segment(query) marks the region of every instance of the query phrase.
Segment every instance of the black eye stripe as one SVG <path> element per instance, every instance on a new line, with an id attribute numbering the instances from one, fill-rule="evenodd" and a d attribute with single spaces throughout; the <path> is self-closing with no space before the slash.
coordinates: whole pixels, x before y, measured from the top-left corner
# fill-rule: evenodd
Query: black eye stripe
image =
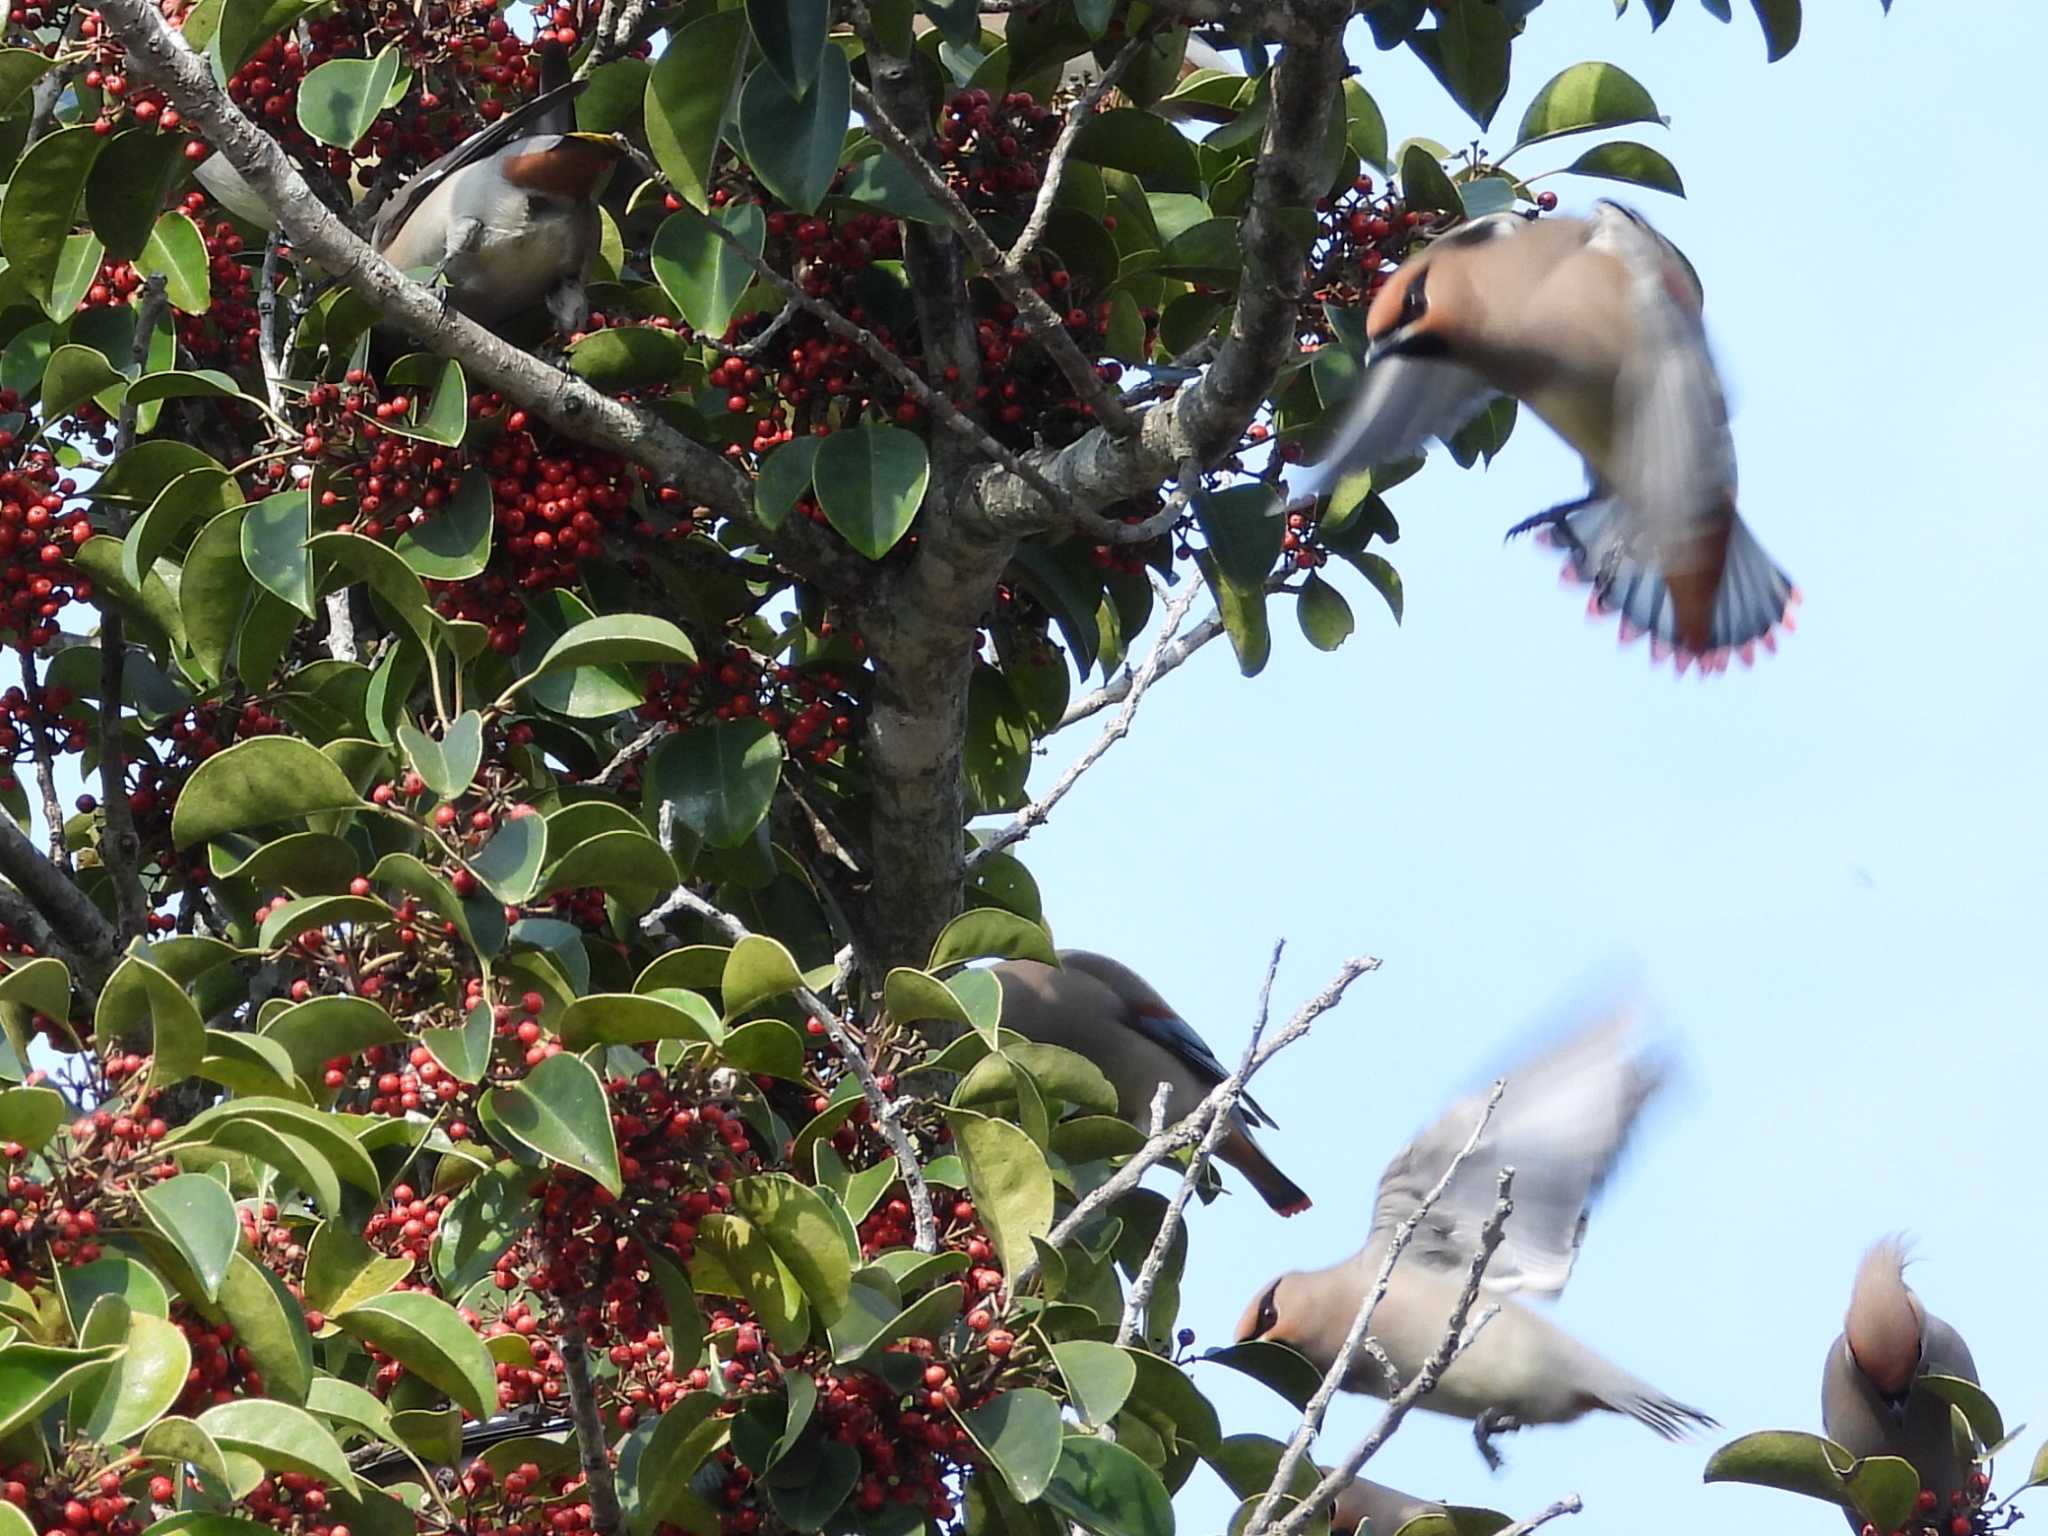
<path id="1" fill-rule="evenodd" d="M 1412 320 L 1426 311 L 1428 306 L 1426 288 L 1428 273 L 1426 269 L 1419 273 L 1404 295 L 1402 309 L 1402 318 L 1404 322 Z"/>

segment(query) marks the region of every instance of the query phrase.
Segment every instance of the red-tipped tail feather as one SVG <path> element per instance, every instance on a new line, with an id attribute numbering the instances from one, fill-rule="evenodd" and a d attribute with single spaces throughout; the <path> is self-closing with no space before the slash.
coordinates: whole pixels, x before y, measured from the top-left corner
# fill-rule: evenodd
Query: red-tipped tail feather
<path id="1" fill-rule="evenodd" d="M 1220 1159 L 1243 1175 L 1269 1207 L 1282 1216 L 1293 1216 L 1309 1209 L 1311 1205 L 1310 1197 L 1278 1168 L 1244 1129 L 1233 1127 L 1216 1149 Z"/>

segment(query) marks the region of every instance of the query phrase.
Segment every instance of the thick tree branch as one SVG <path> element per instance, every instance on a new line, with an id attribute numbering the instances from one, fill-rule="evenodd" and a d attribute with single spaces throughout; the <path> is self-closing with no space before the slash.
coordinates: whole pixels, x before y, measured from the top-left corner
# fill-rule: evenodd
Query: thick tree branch
<path id="1" fill-rule="evenodd" d="M 585 1496 L 591 1509 L 591 1523 L 598 1536 L 622 1536 L 624 1525 L 610 1454 L 596 1402 L 589 1368 L 588 1347 L 581 1327 L 572 1320 L 565 1323 L 559 1347 L 562 1356 L 581 1466 L 585 1476 Z"/>
<path id="2" fill-rule="evenodd" d="M 461 361 L 470 376 L 580 440 L 644 466 L 718 515 L 752 526 L 751 484 L 741 471 L 651 413 L 613 399 L 477 325 L 379 256 L 314 194 L 274 139 L 248 120 L 216 85 L 206 64 L 147 0 L 109 0 L 100 11 L 143 75 L 164 89 L 184 117 L 218 150 L 272 210 L 295 249 L 356 289 L 384 318 L 433 350 Z M 828 591 L 847 592 L 861 583 L 867 564 L 798 518 L 781 529 L 773 545 L 794 569 Z"/>
<path id="3" fill-rule="evenodd" d="M 95 992 L 118 960 L 121 944 L 113 927 L 80 888 L 40 850 L 12 814 L 0 808 L 0 875 L 9 880 L 75 960 L 74 973 Z"/>

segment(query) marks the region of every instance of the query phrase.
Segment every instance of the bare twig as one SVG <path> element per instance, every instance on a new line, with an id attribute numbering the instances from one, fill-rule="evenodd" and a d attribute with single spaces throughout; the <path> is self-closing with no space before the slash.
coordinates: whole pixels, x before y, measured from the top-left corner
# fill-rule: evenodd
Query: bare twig
<path id="1" fill-rule="evenodd" d="M 593 786 L 609 785 L 633 760 L 649 750 L 668 732 L 668 726 L 660 725 L 643 730 L 621 747 L 599 772 L 585 782 Z"/>
<path id="2" fill-rule="evenodd" d="M 1373 1316 L 1388 1290 L 1394 1268 L 1422 1223 L 1479 1144 L 1504 1091 L 1506 1082 L 1497 1080 L 1467 1140 L 1446 1167 L 1442 1175 L 1395 1230 L 1372 1287 L 1364 1295 L 1340 1349 L 1304 1408 L 1300 1425 L 1281 1456 L 1267 1492 L 1247 1528 L 1263 1527 L 1283 1489 L 1290 1487 L 1294 1471 L 1319 1433 L 1330 1402 L 1348 1379 L 1369 1335 Z M 1390 1381 L 1396 1376 L 1389 1359 L 1382 1365 Z"/>
<path id="3" fill-rule="evenodd" d="M 74 7 L 58 45 L 56 59 L 34 88 L 30 123 L 23 148 L 37 143 L 54 125 L 57 106 L 74 75 L 88 55 L 82 51 L 66 58 L 66 51 L 78 40 L 86 14 L 85 7 Z"/>
<path id="4" fill-rule="evenodd" d="M 1497 1536 L 1528 1536 L 1542 1526 L 1558 1518 L 1579 1513 L 1583 1508 L 1583 1503 L 1578 1493 L 1570 1493 L 1538 1513 L 1499 1532 Z"/>
<path id="5" fill-rule="evenodd" d="M 559 1347 L 563 1361 L 580 1461 L 585 1477 L 585 1497 L 590 1506 L 592 1527 L 601 1536 L 619 1536 L 625 1526 L 618 1498 L 610 1454 L 597 1408 L 589 1368 L 587 1344 L 580 1326 L 571 1319 L 565 1323 Z"/>
<path id="6" fill-rule="evenodd" d="M 1083 1198 L 1052 1229 L 1045 1241 L 1056 1250 L 1105 1207 L 1138 1186 L 1147 1172 L 1182 1146 L 1192 1145 L 1202 1136 L 1213 1118 L 1227 1114 L 1240 1098 L 1249 1079 L 1276 1054 L 1305 1035 L 1316 1020 L 1338 1004 L 1349 986 L 1361 976 L 1379 968 L 1379 959 L 1362 955 L 1345 961 L 1334 978 L 1296 1012 L 1285 1027 L 1251 1054 L 1240 1070 L 1224 1080 L 1175 1125 L 1153 1136 L 1112 1175 Z M 1009 1289 L 1013 1295 L 1038 1271 L 1035 1259 L 1010 1276 Z"/>
<path id="7" fill-rule="evenodd" d="M 1002 251 L 954 191 L 944 174 L 917 148 L 865 86 L 853 84 L 853 103 L 876 138 L 909 170 L 922 189 L 937 202 L 951 224 L 1005 299 L 1015 306 L 1024 325 L 1044 347 L 1083 403 L 1093 411 L 1096 420 L 1118 436 L 1128 436 L 1133 430 L 1132 418 L 1066 329 L 1064 321 L 1021 272 L 1007 265 Z"/>
<path id="8" fill-rule="evenodd" d="M 1149 655 L 1144 665 L 1153 668 L 1147 686 L 1182 665 L 1204 646 L 1226 631 L 1220 612 L 1213 611 L 1184 635 L 1158 650 L 1156 667 Z M 1127 668 L 1108 683 L 1070 703 L 1055 731 L 1062 730 L 1114 705 L 1126 702 L 1137 687 L 1137 671 Z"/>
<path id="9" fill-rule="evenodd" d="M 1019 271 L 1042 237 L 1054 208 L 1068 159 L 1078 135 L 1105 96 L 1130 65 L 1150 46 L 1160 26 L 1155 18 L 1137 31 L 1091 86 L 1068 107 L 1064 125 L 1048 157 L 1034 205 L 1025 226 L 1004 257 L 1003 266 L 1012 272 Z"/>
<path id="10" fill-rule="evenodd" d="M 1437 1348 L 1407 1385 L 1394 1394 L 1379 1422 L 1283 1521 L 1270 1528 L 1274 1536 L 1292 1536 L 1306 1525 L 1315 1511 L 1327 1507 L 1390 1437 L 1417 1402 L 1435 1388 L 1442 1375 L 1498 1309 L 1492 1307 L 1468 1329 L 1465 1323 L 1480 1290 L 1485 1270 L 1503 1235 L 1505 1223 L 1513 1209 L 1511 1191 L 1514 1169 L 1504 1167 L 1498 1176 L 1496 1205 L 1484 1223 L 1465 1280 Z M 1263 1511 L 1276 1499 L 1279 1473 L 1261 1506 Z M 1246 1530 L 1253 1533 L 1267 1529 L 1256 1515 Z"/>
<path id="11" fill-rule="evenodd" d="M 939 1244 L 930 1193 L 915 1150 L 902 1123 L 899 1106 L 883 1090 L 861 1044 L 854 1039 L 840 1013 L 809 988 L 800 986 L 792 993 L 800 1006 L 819 1020 L 833 1046 L 859 1082 L 873 1122 L 891 1147 L 913 1216 L 914 1242 L 918 1252 L 935 1253 Z M 642 920 L 643 931 L 658 932 L 666 918 L 677 910 L 688 910 L 709 921 L 735 943 L 752 935 L 744 924 L 682 884 Z"/>
<path id="12" fill-rule="evenodd" d="M 1028 804 L 1005 826 L 967 857 L 967 867 L 970 872 L 988 857 L 1020 841 L 1048 819 L 1056 806 L 1089 770 L 1128 732 L 1146 691 L 1160 673 L 1169 644 L 1201 588 L 1192 581 L 1167 608 L 1159 635 L 1143 663 L 1131 675 L 1132 681 L 1122 708 L 1091 746 L 1062 775 L 1044 795 Z"/>
<path id="13" fill-rule="evenodd" d="M 102 610 L 100 629 L 100 702 L 98 736 L 103 827 L 99 853 L 114 885 L 119 932 L 125 941 L 145 934 L 150 905 L 140 877 L 141 843 L 128 797 L 125 748 L 121 723 L 126 653 L 125 626 L 120 611 L 112 603 Z M 136 301 L 132 359 L 137 378 L 146 370 L 153 333 L 168 303 L 165 277 L 160 273 L 148 277 Z M 124 399 L 118 418 L 115 445 L 117 459 L 135 445 L 138 408 Z M 126 535 L 128 519 L 123 510 L 111 507 L 109 532 L 118 538 Z"/>
<path id="14" fill-rule="evenodd" d="M 24 646 L 18 655 L 29 712 L 31 750 L 37 769 L 41 809 L 45 818 L 50 860 L 60 869 L 68 873 L 71 867 L 64 817 L 56 786 L 54 760 L 49 741 L 46 695 L 37 674 L 35 653 Z"/>
<path id="15" fill-rule="evenodd" d="M 1159 1276 L 1181 1224 L 1185 1207 L 1206 1171 L 1218 1143 L 1229 1130 L 1236 1105 L 1234 1098 L 1230 1106 L 1213 1114 L 1164 1213 L 1151 1248 L 1131 1284 L 1116 1339 L 1118 1346 L 1128 1346 L 1137 1337 L 1140 1321 L 1148 1307 Z M 1243 1084 L 1269 1021 L 1271 995 L 1285 944 L 1284 938 L 1274 944 L 1260 991 L 1256 1017 L 1247 1046 L 1233 1077 L 1241 1097 Z M 1163 1084 L 1153 1103 L 1152 1136 L 1161 1134 L 1167 1085 Z"/>

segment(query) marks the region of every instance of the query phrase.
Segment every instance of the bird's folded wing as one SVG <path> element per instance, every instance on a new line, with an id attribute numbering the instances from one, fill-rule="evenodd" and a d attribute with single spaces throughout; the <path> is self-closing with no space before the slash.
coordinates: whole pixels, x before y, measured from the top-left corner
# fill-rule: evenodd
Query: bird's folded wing
<path id="1" fill-rule="evenodd" d="M 432 189 L 464 166 L 473 164 L 533 130 L 583 90 L 587 82 L 572 81 L 538 95 L 471 136 L 412 176 L 379 213 L 373 229 L 372 243 L 382 250 Z"/>
<path id="2" fill-rule="evenodd" d="M 1618 1159 L 1642 1107 L 1663 1078 L 1661 1063 L 1632 1045 L 1632 1019 L 1620 1014 L 1578 1033 L 1505 1074 L 1506 1089 L 1480 1142 L 1416 1232 L 1407 1252 L 1421 1262 L 1446 1269 L 1469 1263 L 1495 1201 L 1499 1171 L 1513 1166 L 1513 1213 L 1484 1277 L 1487 1288 L 1497 1292 L 1559 1293 L 1570 1276 L 1590 1204 Z M 1486 1093 L 1463 1098 L 1398 1154 L 1380 1181 L 1370 1242 L 1382 1240 L 1413 1213 L 1467 1141 L 1484 1108 Z"/>

